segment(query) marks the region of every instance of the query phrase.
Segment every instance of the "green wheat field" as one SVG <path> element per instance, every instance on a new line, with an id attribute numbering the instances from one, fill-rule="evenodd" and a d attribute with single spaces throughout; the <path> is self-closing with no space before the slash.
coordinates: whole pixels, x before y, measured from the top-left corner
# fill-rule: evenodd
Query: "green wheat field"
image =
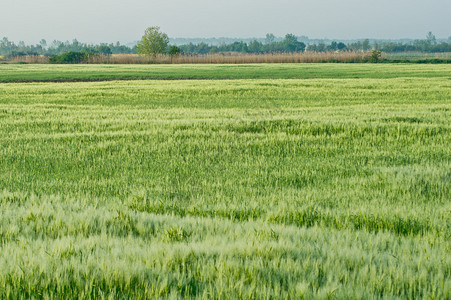
<path id="1" fill-rule="evenodd" d="M 392 299 L 401 298 L 450 299 L 451 289 L 451 65 L 365 64 L 256 65 L 154 65 L 112 66 L 0 65 L 0 299 L 23 298 L 52 299 L 96 298 L 311 299 Z"/>

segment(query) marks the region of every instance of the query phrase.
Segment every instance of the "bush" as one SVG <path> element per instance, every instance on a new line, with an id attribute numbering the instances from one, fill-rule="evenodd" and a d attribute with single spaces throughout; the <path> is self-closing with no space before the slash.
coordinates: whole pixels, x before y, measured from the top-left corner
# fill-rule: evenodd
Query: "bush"
<path id="1" fill-rule="evenodd" d="M 49 59 L 50 63 L 55 64 L 70 64 L 87 63 L 89 57 L 93 55 L 91 53 L 81 52 L 68 52 L 61 55 L 52 57 Z"/>
<path id="2" fill-rule="evenodd" d="M 376 50 L 372 50 L 370 60 L 372 61 L 370 62 L 376 63 L 380 61 L 382 53 L 380 52 L 382 51 Z"/>
<path id="3" fill-rule="evenodd" d="M 177 56 L 181 54 L 181 49 L 179 47 L 172 45 L 170 46 L 169 47 L 168 53 L 171 57 L 173 56 Z"/>

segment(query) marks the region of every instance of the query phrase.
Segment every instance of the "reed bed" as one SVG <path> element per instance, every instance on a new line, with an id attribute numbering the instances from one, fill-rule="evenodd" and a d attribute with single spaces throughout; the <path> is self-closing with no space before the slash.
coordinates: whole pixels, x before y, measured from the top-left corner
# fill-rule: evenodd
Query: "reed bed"
<path id="1" fill-rule="evenodd" d="M 15 63 L 37 64 L 48 64 L 49 62 L 49 58 L 48 56 L 40 55 L 27 55 L 25 56 L 17 56 L 10 58 L 6 58 L 0 59 L 0 62 Z"/>
<path id="2" fill-rule="evenodd" d="M 222 53 L 198 55 L 181 55 L 172 57 L 168 55 L 150 56 L 146 56 L 135 54 L 92 55 L 86 63 L 91 64 L 237 64 L 260 63 L 320 63 L 333 62 L 354 63 L 368 60 L 371 54 L 370 52 L 355 51 L 335 52 L 312 52 L 287 53 Z M 17 56 L 5 61 L 11 63 L 49 64 L 49 58 L 45 56 L 40 56 L 30 55 L 28 56 Z"/>
<path id="3" fill-rule="evenodd" d="M 109 56 L 96 56 L 91 58 L 89 63 L 133 64 L 197 64 L 235 64 L 258 63 L 308 63 L 331 62 L 360 62 L 368 58 L 371 53 L 365 52 L 360 52 L 348 51 L 346 52 L 310 52 L 288 53 L 268 53 L 262 54 L 254 53 L 250 54 L 244 53 L 222 53 L 198 55 L 181 55 L 173 57 L 165 55 L 155 57 L 149 56 L 142 56 L 134 54 L 121 54 Z"/>
<path id="4" fill-rule="evenodd" d="M 342 63 L 352 63 L 367 62 L 371 60 L 371 51 L 350 51 L 322 52 L 306 51 L 308 52 L 286 53 L 239 53 L 233 52 L 197 55 L 199 54 L 186 54 L 175 56 L 165 55 L 149 56 L 134 54 L 92 55 L 84 64 L 247 64 L 270 63 L 329 63 L 333 62 Z M 430 53 L 406 52 L 404 53 L 382 53 L 381 59 L 389 60 L 403 60 L 410 61 L 435 59 L 446 60 L 451 59 L 451 53 Z M 49 57 L 41 55 L 29 55 L 27 56 L 18 56 L 10 58 L 0 58 L 0 62 L 9 63 L 49 64 Z"/>

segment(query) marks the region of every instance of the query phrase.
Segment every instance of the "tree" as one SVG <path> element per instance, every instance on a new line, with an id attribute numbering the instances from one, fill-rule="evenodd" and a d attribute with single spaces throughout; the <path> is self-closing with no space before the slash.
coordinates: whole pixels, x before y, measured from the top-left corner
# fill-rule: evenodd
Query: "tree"
<path id="1" fill-rule="evenodd" d="M 328 50 L 333 51 L 337 50 L 338 48 L 338 43 L 335 41 L 334 41 L 328 46 Z"/>
<path id="2" fill-rule="evenodd" d="M 284 41 L 283 39 L 283 44 L 286 52 L 295 52 L 304 51 L 306 46 L 304 43 L 298 41 L 296 36 L 292 34 L 286 34 L 285 37 Z"/>
<path id="3" fill-rule="evenodd" d="M 270 44 L 274 42 L 275 41 L 275 37 L 274 34 L 270 33 L 266 34 L 265 42 L 266 44 Z"/>
<path id="4" fill-rule="evenodd" d="M 172 56 L 176 56 L 180 54 L 181 53 L 181 49 L 177 46 L 173 45 L 169 47 L 168 54 Z"/>
<path id="5" fill-rule="evenodd" d="M 342 50 L 346 49 L 346 46 L 343 42 L 339 42 L 337 46 L 338 50 Z"/>
<path id="6" fill-rule="evenodd" d="M 372 50 L 371 56 L 370 58 L 371 62 L 375 63 L 379 62 L 380 58 L 381 58 L 381 54 L 382 54 L 380 50 Z"/>
<path id="7" fill-rule="evenodd" d="M 178 46 L 172 45 L 170 47 L 169 45 L 168 54 L 169 54 L 171 59 L 171 64 L 173 59 L 173 58 L 179 56 L 181 54 L 181 50 Z"/>
<path id="8" fill-rule="evenodd" d="M 366 51 L 371 49 L 370 42 L 368 39 L 365 39 L 362 44 L 362 50 Z"/>
<path id="9" fill-rule="evenodd" d="M 249 51 L 253 53 L 257 53 L 261 52 L 263 47 L 262 47 L 263 45 L 259 42 L 256 40 L 254 40 L 249 44 L 248 49 Z"/>
<path id="10" fill-rule="evenodd" d="M 44 48 L 47 46 L 47 43 L 45 39 L 41 39 L 39 43 L 43 49 Z"/>
<path id="11" fill-rule="evenodd" d="M 427 37 L 426 35 L 427 43 L 430 45 L 436 45 L 437 43 L 435 35 L 431 32 L 428 32 Z"/>
<path id="12" fill-rule="evenodd" d="M 161 54 L 166 52 L 169 43 L 169 39 L 167 34 L 161 32 L 159 26 L 153 26 L 155 27 L 150 27 L 146 29 L 144 34 L 140 42 L 138 42 L 137 49 L 139 54 L 150 55 L 155 57 L 156 55 Z"/>
<path id="13" fill-rule="evenodd" d="M 203 43 L 198 44 L 194 51 L 194 53 L 203 54 L 207 54 L 209 52 L 210 48 L 206 43 L 202 42 Z"/>
<path id="14" fill-rule="evenodd" d="M 95 47 L 95 51 L 101 54 L 106 55 L 111 55 L 112 53 L 111 47 L 109 45 L 105 44 L 101 44 Z"/>

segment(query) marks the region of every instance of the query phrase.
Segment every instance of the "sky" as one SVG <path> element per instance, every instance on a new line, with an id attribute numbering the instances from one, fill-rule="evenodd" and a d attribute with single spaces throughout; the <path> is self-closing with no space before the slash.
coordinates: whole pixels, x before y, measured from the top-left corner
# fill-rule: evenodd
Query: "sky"
<path id="1" fill-rule="evenodd" d="M 77 39 L 82 42 L 94 43 L 119 41 L 125 43 L 139 40 L 147 27 L 158 26 L 171 37 L 188 38 L 227 37 L 240 38 L 263 37 L 269 32 L 281 37 L 287 33 L 314 38 L 347 39 L 374 38 L 381 39 L 424 38 L 430 30 L 439 38 L 448 38 L 451 34 L 451 0 L 281 0 L 86 0 L 0 0 L 0 38 L 5 36 L 14 41 L 24 41 L 28 43 L 37 43 L 42 37 L 48 41 Z"/>

